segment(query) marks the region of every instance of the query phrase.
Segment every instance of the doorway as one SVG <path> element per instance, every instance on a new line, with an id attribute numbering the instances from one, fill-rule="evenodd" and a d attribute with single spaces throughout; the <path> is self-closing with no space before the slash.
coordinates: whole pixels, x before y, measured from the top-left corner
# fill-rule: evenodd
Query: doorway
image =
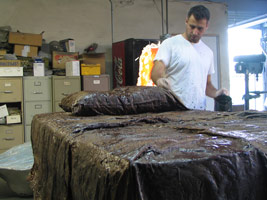
<path id="1" fill-rule="evenodd" d="M 245 28 L 241 28 L 236 27 L 228 29 L 228 41 L 229 57 L 230 93 L 232 100 L 233 105 L 244 105 L 244 101 L 243 96 L 245 93 L 245 74 L 236 73 L 235 68 L 234 56 L 246 55 L 262 54 L 262 49 L 260 44 L 262 36 L 262 31 L 259 29 Z M 259 74 L 257 78 L 255 74 L 249 74 L 249 91 L 264 91 L 264 86 L 263 73 Z M 264 110 L 264 95 L 260 95 L 259 98 L 250 99 L 249 104 L 249 110 L 257 110 L 261 111 Z"/>

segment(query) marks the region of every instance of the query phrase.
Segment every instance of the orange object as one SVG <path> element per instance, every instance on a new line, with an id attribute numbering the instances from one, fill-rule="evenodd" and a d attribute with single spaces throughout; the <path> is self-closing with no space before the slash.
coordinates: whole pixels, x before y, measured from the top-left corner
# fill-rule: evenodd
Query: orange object
<path id="1" fill-rule="evenodd" d="M 154 86 L 154 84 L 152 80 L 151 79 L 151 72 L 153 68 L 154 64 L 153 60 L 158 50 L 159 45 L 153 44 L 153 43 L 148 45 L 143 48 L 142 53 L 139 59 L 139 76 L 137 82 L 137 86 Z"/>

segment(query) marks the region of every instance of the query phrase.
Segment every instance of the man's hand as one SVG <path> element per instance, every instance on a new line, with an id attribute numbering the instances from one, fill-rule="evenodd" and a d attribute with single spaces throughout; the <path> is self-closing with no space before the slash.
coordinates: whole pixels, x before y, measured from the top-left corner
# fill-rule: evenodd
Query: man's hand
<path id="1" fill-rule="evenodd" d="M 159 78 L 156 83 L 157 86 L 160 87 L 164 88 L 168 90 L 172 89 L 171 88 L 170 84 L 167 78 Z"/>
<path id="2" fill-rule="evenodd" d="M 215 94 L 215 97 L 217 97 L 223 94 L 227 95 L 228 97 L 229 95 L 229 93 L 227 89 L 223 88 L 222 88 L 218 90 L 217 90 Z"/>

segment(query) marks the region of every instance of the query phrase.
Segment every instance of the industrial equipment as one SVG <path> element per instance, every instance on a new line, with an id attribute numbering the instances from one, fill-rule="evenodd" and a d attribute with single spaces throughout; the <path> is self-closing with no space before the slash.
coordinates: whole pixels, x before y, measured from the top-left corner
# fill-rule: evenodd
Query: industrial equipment
<path id="1" fill-rule="evenodd" d="M 260 97 L 260 94 L 267 93 L 267 91 L 249 91 L 249 74 L 255 74 L 256 76 L 256 80 L 258 80 L 258 75 L 263 72 L 263 68 L 266 58 L 264 54 L 260 54 L 256 55 L 246 55 L 238 56 L 234 57 L 234 61 L 238 63 L 235 65 L 235 69 L 236 73 L 241 73 L 245 74 L 245 93 L 243 97 L 243 98 L 245 101 L 244 109 L 247 110 L 249 110 L 249 100 L 251 99 Z M 254 94 L 255 95 L 250 95 L 250 93 Z"/>

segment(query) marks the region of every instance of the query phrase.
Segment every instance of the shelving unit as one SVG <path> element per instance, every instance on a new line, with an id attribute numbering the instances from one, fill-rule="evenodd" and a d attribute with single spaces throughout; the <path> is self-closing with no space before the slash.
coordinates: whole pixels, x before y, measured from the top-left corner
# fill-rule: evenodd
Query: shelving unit
<path id="1" fill-rule="evenodd" d="M 24 133 L 23 112 L 23 95 L 22 91 L 23 91 L 22 77 L 0 77 L 0 106 L 5 105 L 7 106 L 8 110 L 12 108 L 15 108 L 20 111 L 20 119 L 21 119 L 19 123 L 5 124 L 1 124 L 0 127 L 0 153 L 5 151 L 10 148 L 17 145 L 24 143 Z"/>

